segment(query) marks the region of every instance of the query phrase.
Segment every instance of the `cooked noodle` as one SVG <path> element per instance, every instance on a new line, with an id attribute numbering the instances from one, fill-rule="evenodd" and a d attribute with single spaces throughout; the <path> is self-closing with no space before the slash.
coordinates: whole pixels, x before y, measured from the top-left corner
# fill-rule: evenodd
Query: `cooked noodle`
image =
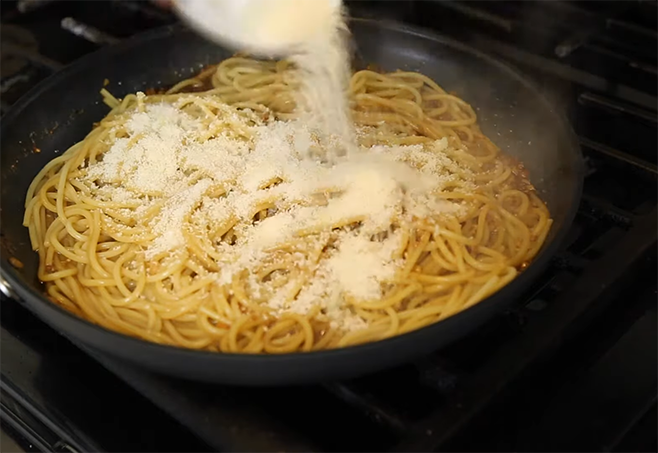
<path id="1" fill-rule="evenodd" d="M 24 223 L 29 229 L 31 241 L 40 258 L 38 277 L 43 281 L 50 299 L 68 310 L 106 328 L 154 342 L 195 349 L 227 352 L 284 353 L 342 347 L 391 337 L 435 323 L 476 304 L 505 286 L 531 261 L 544 243 L 552 222 L 548 210 L 527 179 L 523 166 L 504 154 L 480 131 L 472 107 L 422 74 L 402 71 L 384 74 L 365 69 L 352 75 L 349 97 L 361 147 L 385 146 L 392 150 L 422 149 L 422 153 L 443 153 L 446 159 L 436 179 L 450 175 L 432 196 L 446 212 L 425 212 L 424 216 L 396 213 L 387 230 L 372 235 L 372 243 L 382 243 L 395 236 L 395 246 L 390 252 L 395 271 L 377 283 L 382 295 L 373 299 L 344 294 L 332 306 L 323 295 L 307 306 L 307 310 L 289 309 L 304 294 L 308 294 L 324 263 L 336 255 L 339 242 L 363 233 L 364 217 L 335 219 L 301 230 L 266 252 L 264 260 L 252 261 L 223 279 L 218 277 L 230 263 L 239 260 L 242 232 L 299 204 L 326 206 L 337 194 L 326 188 L 318 196 L 292 202 L 276 197 L 256 207 L 245 217 L 227 216 L 219 223 L 203 223 L 197 214 L 206 202 L 195 204 L 184 214 L 182 228 L 183 242 L 170 252 L 150 249 L 159 233 L 155 226 L 168 200 L 157 191 L 140 198 L 107 198 L 107 190 L 89 174 L 111 147 L 123 138 L 132 147 L 141 137 L 130 136 L 126 124 L 133 114 L 161 104 L 173 106 L 204 126 L 196 141 L 203 142 L 220 136 L 250 144 L 256 127 L 294 121 L 297 80 L 289 63 L 233 57 L 195 77 L 179 83 L 164 94 L 128 95 L 120 101 L 104 90 L 102 95 L 113 110 L 86 138 L 46 165 L 29 186 Z M 199 189 L 208 203 L 230 196 L 221 184 L 209 183 Z M 281 181 L 275 178 L 258 189 L 275 188 Z M 195 184 L 204 176 L 190 176 Z"/>

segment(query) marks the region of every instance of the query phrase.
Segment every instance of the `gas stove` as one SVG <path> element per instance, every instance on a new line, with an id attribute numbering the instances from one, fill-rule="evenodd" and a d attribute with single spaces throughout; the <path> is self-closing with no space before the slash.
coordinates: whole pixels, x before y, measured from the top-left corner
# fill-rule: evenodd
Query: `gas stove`
<path id="1" fill-rule="evenodd" d="M 588 165 L 583 200 L 564 247 L 529 291 L 510 309 L 467 338 L 415 362 L 350 381 L 272 389 L 248 389 L 188 382 L 154 374 L 86 351 L 66 340 L 12 299 L 2 298 L 0 408 L 3 435 L 9 435 L 24 451 L 428 451 L 433 450 L 472 451 L 656 451 L 656 351 L 657 133 L 657 1 L 595 2 L 461 2 L 457 1 L 348 1 L 353 16 L 393 19 L 429 28 L 491 54 L 531 77 L 556 107 L 565 113 L 578 135 Z M 102 46 L 110 45 L 147 29 L 176 22 L 174 15 L 146 1 L 1 1 L 0 107 L 3 113 L 30 88 L 55 71 Z"/>

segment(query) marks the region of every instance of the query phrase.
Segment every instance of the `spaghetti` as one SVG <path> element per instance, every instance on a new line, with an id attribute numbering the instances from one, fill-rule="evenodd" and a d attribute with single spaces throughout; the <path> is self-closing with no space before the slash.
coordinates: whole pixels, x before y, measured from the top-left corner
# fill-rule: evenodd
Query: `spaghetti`
<path id="1" fill-rule="evenodd" d="M 103 89 L 103 97 L 113 109 L 86 138 L 46 165 L 29 186 L 24 223 L 40 259 L 39 275 L 51 300 L 74 313 L 104 327 L 150 341 L 187 348 L 246 353 L 285 353 L 333 348 L 380 340 L 435 323 L 477 304 L 507 284 L 537 255 L 553 223 L 546 207 L 530 183 L 522 165 L 505 155 L 479 130 L 473 108 L 420 73 L 398 71 L 386 74 L 364 69 L 352 75 L 348 95 L 359 148 L 347 155 L 328 159 L 324 142 L 297 117 L 298 76 L 291 63 L 232 57 L 161 94 L 131 94 L 119 101 Z"/>

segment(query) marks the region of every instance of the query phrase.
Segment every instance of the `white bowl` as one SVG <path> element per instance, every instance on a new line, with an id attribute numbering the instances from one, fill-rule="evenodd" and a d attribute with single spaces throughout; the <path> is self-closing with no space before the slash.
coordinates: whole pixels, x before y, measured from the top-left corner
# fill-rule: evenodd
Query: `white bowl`
<path id="1" fill-rule="evenodd" d="M 208 38 L 221 44 L 252 53 L 267 56 L 275 56 L 290 53 L 294 48 L 320 34 L 326 27 L 333 26 L 335 15 L 340 14 L 341 0 L 174 0 L 174 7 L 183 20 Z"/>

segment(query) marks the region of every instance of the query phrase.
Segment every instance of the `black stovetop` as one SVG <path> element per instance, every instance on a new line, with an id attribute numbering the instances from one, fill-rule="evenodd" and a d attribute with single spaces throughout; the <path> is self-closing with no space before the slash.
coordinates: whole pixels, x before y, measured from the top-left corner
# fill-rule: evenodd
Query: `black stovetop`
<path id="1" fill-rule="evenodd" d="M 467 450 L 494 451 L 656 451 L 656 262 L 657 60 L 656 1 L 622 2 L 455 2 L 419 1 L 351 2 L 354 15 L 394 18 L 440 31 L 500 58 L 530 76 L 571 121 L 579 137 L 587 163 L 583 201 L 562 252 L 512 310 L 501 315 L 470 337 L 416 362 L 347 382 L 279 389 L 247 389 L 186 382 L 150 373 L 103 357 L 92 356 L 45 325 L 14 300 L 1 300 L 0 414 L 3 430 L 14 436 L 25 449 L 40 451 L 392 451 Z M 40 79 L 94 49 L 176 19 L 148 3 L 125 0 L 104 2 L 31 0 L 16 2 L 2 1 L 2 57 L 0 90 L 3 112 Z M 87 39 L 61 28 L 83 24 Z"/>

